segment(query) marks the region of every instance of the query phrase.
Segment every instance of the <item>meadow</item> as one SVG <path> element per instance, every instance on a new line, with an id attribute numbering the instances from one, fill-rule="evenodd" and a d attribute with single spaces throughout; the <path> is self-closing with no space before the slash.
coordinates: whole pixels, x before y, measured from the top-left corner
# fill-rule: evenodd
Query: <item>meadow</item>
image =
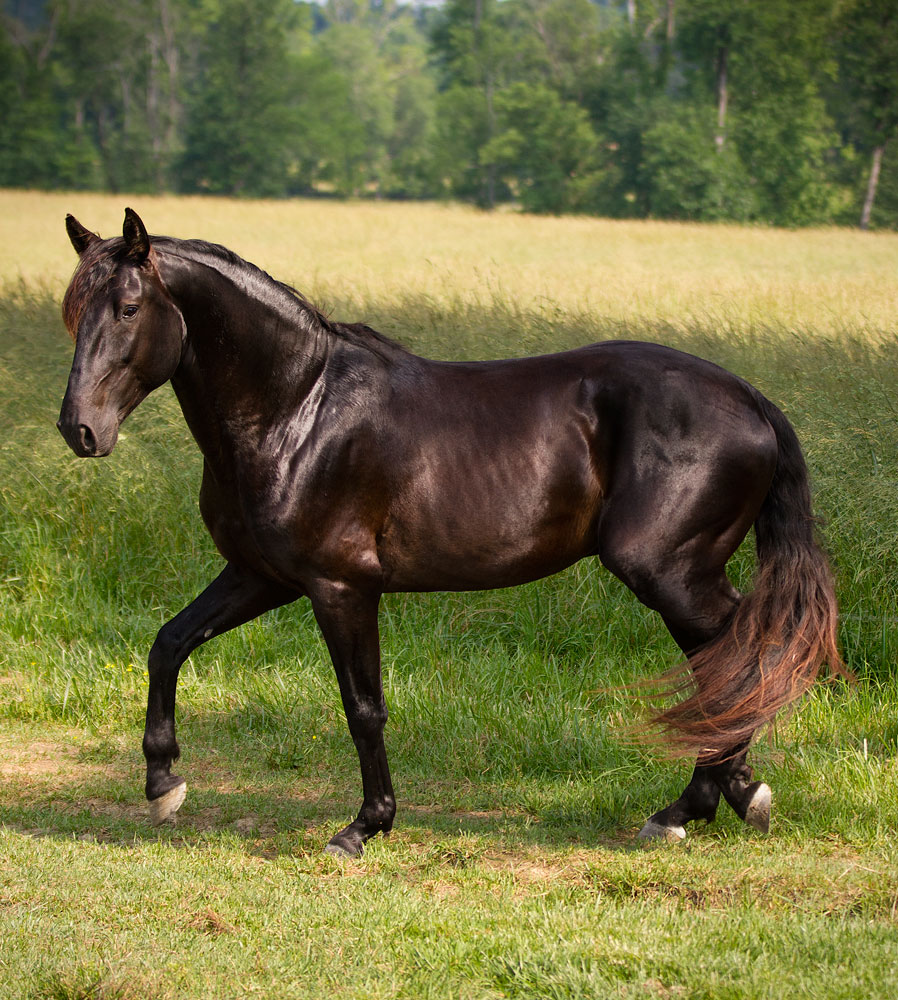
<path id="1" fill-rule="evenodd" d="M 898 995 L 898 346 L 898 235 L 488 215 L 456 206 L 273 202 L 0 192 L 0 776 L 0 996 L 30 1000 L 229 1000 L 247 997 L 484 998 L 891 998 Z M 320 848 L 359 805 L 358 766 L 327 655 L 307 604 L 280 609 L 199 649 L 180 673 L 178 724 L 189 794 L 175 824 L 154 830 L 147 823 L 141 749 L 148 649 L 159 626 L 192 599 L 222 565 L 195 509 L 201 461 L 167 386 L 150 397 L 125 424 L 115 453 L 101 462 L 75 460 L 54 428 L 73 350 L 59 319 L 59 301 L 76 259 L 62 227 L 66 211 L 105 236 L 119 232 L 125 203 L 137 209 L 153 232 L 218 241 L 298 287 L 340 319 L 364 320 L 422 354 L 449 359 L 528 354 L 619 336 L 661 341 L 712 359 L 753 382 L 788 413 L 805 445 L 823 534 L 837 574 L 843 654 L 858 683 L 822 685 L 754 746 L 752 764 L 774 791 L 774 823 L 767 837 L 746 828 L 726 809 L 679 844 L 644 851 L 634 838 L 645 817 L 680 793 L 691 767 L 631 738 L 643 709 L 627 685 L 661 673 L 676 660 L 676 649 L 658 619 L 597 564 L 584 563 L 542 582 L 507 592 L 387 596 L 380 616 L 389 717 L 386 740 L 400 803 L 396 829 L 353 862 L 326 857 Z M 750 540 L 731 561 L 733 581 L 749 588 L 753 563 Z"/>

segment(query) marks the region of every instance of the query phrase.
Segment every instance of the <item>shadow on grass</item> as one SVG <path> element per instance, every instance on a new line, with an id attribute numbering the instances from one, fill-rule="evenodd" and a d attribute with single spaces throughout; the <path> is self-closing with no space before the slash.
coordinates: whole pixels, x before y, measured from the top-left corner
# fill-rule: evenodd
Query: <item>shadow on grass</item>
<path id="1" fill-rule="evenodd" d="M 314 763 L 303 773 L 272 769 L 265 764 L 261 751 L 247 754 L 246 744 L 220 731 L 220 719 L 195 717 L 181 729 L 185 756 L 175 769 L 187 779 L 188 795 L 174 822 L 153 829 L 142 793 L 143 769 L 137 734 L 91 738 L 77 751 L 51 726 L 41 726 L 30 755 L 27 732 L 19 742 L 18 761 L 7 761 L 0 799 L 0 824 L 27 836 L 86 841 L 122 846 L 156 842 L 180 849 L 218 843 L 241 846 L 249 853 L 267 856 L 319 854 L 332 833 L 353 819 L 362 799 L 355 755 Z M 474 841 L 500 850 L 636 849 L 635 835 L 650 795 L 678 794 L 677 777 L 668 772 L 665 791 L 658 786 L 662 768 L 646 769 L 646 786 L 630 799 L 626 780 L 611 774 L 606 782 L 557 778 L 455 782 L 451 776 L 423 774 L 419 768 L 403 775 L 401 766 L 397 825 L 388 843 L 415 851 L 439 842 Z M 4 741 L 16 739 L 14 722 Z"/>

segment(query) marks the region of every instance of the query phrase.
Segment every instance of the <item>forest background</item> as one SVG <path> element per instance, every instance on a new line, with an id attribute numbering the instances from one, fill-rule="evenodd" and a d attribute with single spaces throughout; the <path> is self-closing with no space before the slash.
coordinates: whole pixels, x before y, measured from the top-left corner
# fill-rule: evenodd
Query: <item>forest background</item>
<path id="1" fill-rule="evenodd" d="M 0 186 L 274 197 L 311 196 L 465 200 L 489 208 L 511 203 L 535 212 L 769 223 L 789 226 L 838 223 L 898 229 L 898 4 L 889 0 L 451 0 L 442 3 L 351 0 L 308 3 L 291 0 L 5 0 L 0 41 Z"/>

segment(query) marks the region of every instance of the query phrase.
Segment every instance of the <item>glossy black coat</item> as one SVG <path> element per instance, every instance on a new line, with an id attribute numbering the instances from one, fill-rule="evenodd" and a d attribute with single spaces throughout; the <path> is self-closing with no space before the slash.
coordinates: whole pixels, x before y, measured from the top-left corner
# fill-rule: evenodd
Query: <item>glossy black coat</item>
<path id="1" fill-rule="evenodd" d="M 113 450 L 120 424 L 148 393 L 169 379 L 204 458 L 200 511 L 227 565 L 206 591 L 161 630 L 150 654 L 150 683 L 145 740 L 148 799 L 158 802 L 183 783 L 170 769 L 178 754 L 174 723 L 176 680 L 181 663 L 197 645 L 278 605 L 308 596 L 332 657 L 362 772 L 364 801 L 356 820 L 330 840 L 329 850 L 358 855 L 366 839 L 392 826 L 395 804 L 382 736 L 387 714 L 380 678 L 377 608 L 382 592 L 494 588 L 524 583 L 595 554 L 664 620 L 687 654 L 734 629 L 739 598 L 725 575 L 726 562 L 756 520 L 776 543 L 796 533 L 798 548 L 814 550 L 804 464 L 786 419 L 750 385 L 713 364 L 656 344 L 615 341 L 539 358 L 451 364 L 417 357 L 366 327 L 331 322 L 300 295 L 224 249 L 206 243 L 148 236 L 141 220 L 128 209 L 122 239 L 102 240 L 68 217 L 68 233 L 81 258 L 63 307 L 77 348 L 58 426 L 76 455 L 102 456 Z M 698 674 L 699 688 L 681 715 L 663 719 L 701 760 L 682 799 L 649 821 L 668 829 L 713 815 L 721 791 L 743 816 L 756 789 L 744 759 L 750 734 L 780 705 L 755 706 L 754 714 L 727 721 L 735 703 L 744 701 L 760 668 L 757 648 L 743 676 L 730 680 L 726 654 Z M 816 571 L 823 592 L 830 586 L 825 571 Z"/>

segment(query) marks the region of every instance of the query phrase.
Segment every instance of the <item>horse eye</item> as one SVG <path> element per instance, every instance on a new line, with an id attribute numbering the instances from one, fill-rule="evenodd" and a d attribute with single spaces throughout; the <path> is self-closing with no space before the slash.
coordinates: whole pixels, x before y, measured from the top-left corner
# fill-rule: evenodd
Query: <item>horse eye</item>
<path id="1" fill-rule="evenodd" d="M 128 305 L 123 308 L 122 313 L 122 317 L 126 319 L 133 318 L 137 314 L 139 306 L 135 305 Z"/>

